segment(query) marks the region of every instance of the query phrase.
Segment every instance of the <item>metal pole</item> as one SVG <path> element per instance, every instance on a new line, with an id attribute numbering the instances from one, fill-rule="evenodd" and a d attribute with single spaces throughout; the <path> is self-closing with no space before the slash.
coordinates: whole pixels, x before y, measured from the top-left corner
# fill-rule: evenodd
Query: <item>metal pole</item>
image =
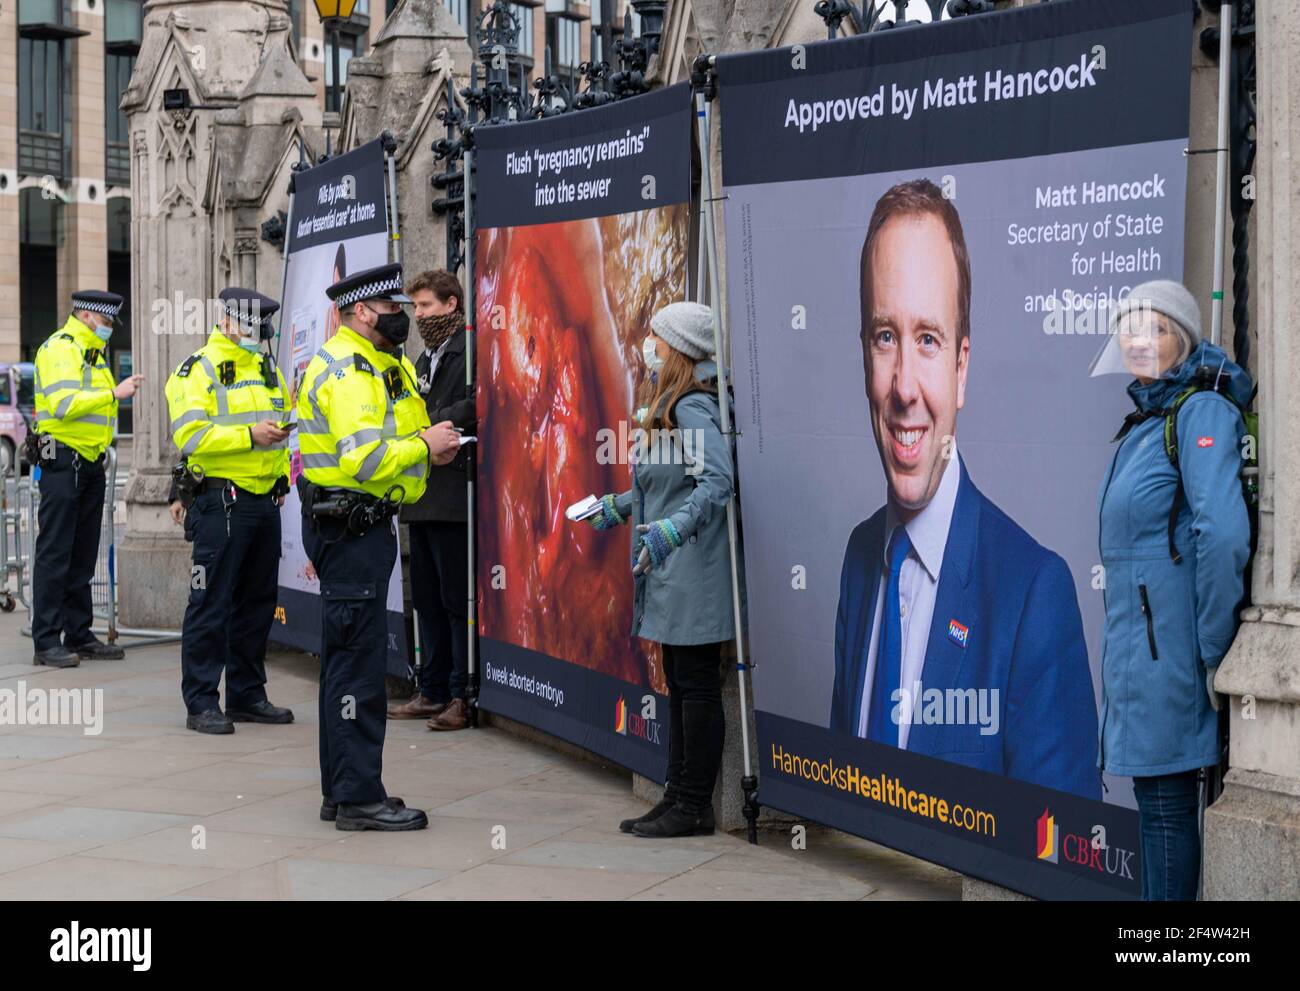
<path id="1" fill-rule="evenodd" d="M 467 707 L 470 726 L 478 726 L 478 639 L 476 597 L 477 593 L 476 572 L 476 510 L 475 495 L 476 445 L 469 446 L 467 453 L 467 612 Z M 463 197 L 464 201 L 466 297 L 464 301 L 466 325 L 466 386 L 474 396 L 474 361 L 475 345 L 474 326 L 476 309 L 473 202 L 473 150 L 467 147 L 463 154 Z"/>
<path id="2" fill-rule="evenodd" d="M 414 690 L 420 692 L 422 663 L 419 616 L 418 610 L 413 608 L 412 612 L 413 644 L 413 658 L 414 662 L 413 671 Z"/>
<path id="3" fill-rule="evenodd" d="M 331 88 L 334 106 L 334 113 L 341 116 L 341 95 L 340 76 L 339 33 L 338 19 L 332 19 L 330 25 L 330 32 L 332 40 L 332 81 Z M 330 137 L 328 128 L 326 132 L 327 140 L 327 155 L 331 154 Z"/>
<path id="4" fill-rule="evenodd" d="M 1217 165 L 1211 333 L 1210 342 L 1217 346 L 1221 340 L 1223 313 L 1225 244 L 1229 157 L 1229 99 L 1232 51 L 1233 18 L 1231 1 L 1220 4 L 1220 43 L 1219 66 L 1218 125 L 1216 159 Z"/>
<path id="5" fill-rule="evenodd" d="M 116 644 L 118 637 L 116 609 L 117 590 L 115 580 L 115 514 L 117 458 L 115 449 L 110 445 L 106 452 L 106 474 L 104 522 L 107 531 L 108 551 L 106 558 L 106 576 L 108 585 L 107 608 L 107 628 L 106 639 L 109 644 Z"/>
<path id="6" fill-rule="evenodd" d="M 599 0 L 601 15 L 600 35 L 601 39 L 601 57 L 600 61 L 611 62 L 613 55 L 613 32 L 614 4 L 613 0 Z"/>
<path id="7" fill-rule="evenodd" d="M 717 245 L 713 211 L 713 190 L 709 139 L 710 121 L 709 103 L 704 93 L 697 90 L 695 98 L 701 160 L 702 214 L 708 249 L 707 265 L 720 398 L 719 404 L 722 433 L 729 443 L 733 438 L 727 374 L 727 356 L 725 352 L 717 261 Z M 727 505 L 727 522 L 734 619 L 743 762 L 742 790 L 745 796 L 744 813 L 747 822 L 749 843 L 756 844 L 758 807 L 756 799 L 757 782 L 751 767 L 748 717 L 746 695 L 747 671 L 739 578 L 737 510 L 733 484 L 733 491 Z M 711 56 L 707 61 L 711 71 L 714 60 Z"/>
<path id="8" fill-rule="evenodd" d="M 388 174 L 389 194 L 389 200 L 391 212 L 391 235 L 390 239 L 391 249 L 391 261 L 401 265 L 402 259 L 402 251 L 398 205 L 398 191 L 395 160 L 395 154 L 386 154 Z"/>
<path id="9" fill-rule="evenodd" d="M 296 192 L 296 181 L 297 171 L 292 168 L 289 181 L 289 198 L 282 263 L 282 274 L 280 300 L 284 299 L 287 282 L 287 271 L 289 256 L 289 248 L 292 238 L 294 219 L 294 207 Z M 273 356 L 278 364 L 279 360 L 280 333 L 282 329 L 282 318 L 271 347 L 275 353 Z"/>

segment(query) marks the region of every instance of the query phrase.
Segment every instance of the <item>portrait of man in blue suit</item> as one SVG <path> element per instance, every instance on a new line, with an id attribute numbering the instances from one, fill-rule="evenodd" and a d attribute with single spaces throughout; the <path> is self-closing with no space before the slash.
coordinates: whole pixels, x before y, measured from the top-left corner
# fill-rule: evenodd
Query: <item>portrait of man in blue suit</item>
<path id="1" fill-rule="evenodd" d="M 971 272 L 960 216 L 952 202 L 929 180 L 915 180 L 894 186 L 876 203 L 861 254 L 861 346 L 871 424 L 888 487 L 887 503 L 853 530 L 845 550 L 835 631 L 836 668 L 829 729 L 1093 799 L 1101 798 L 1096 765 L 1097 715 L 1082 623 L 1071 572 L 1062 557 L 1043 547 L 977 489 L 957 448 L 957 414 L 964 404 L 971 349 Z"/>

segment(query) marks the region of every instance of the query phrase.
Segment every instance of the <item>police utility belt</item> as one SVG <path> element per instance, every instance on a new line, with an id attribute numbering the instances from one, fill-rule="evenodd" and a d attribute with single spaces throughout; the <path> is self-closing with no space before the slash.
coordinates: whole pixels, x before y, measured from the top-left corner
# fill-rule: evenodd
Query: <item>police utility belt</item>
<path id="1" fill-rule="evenodd" d="M 106 456 L 106 452 L 93 459 L 83 456 L 71 446 L 57 440 L 49 434 L 38 434 L 33 430 L 29 430 L 23 443 L 23 455 L 28 464 L 41 466 L 64 465 L 77 466 L 81 464 L 98 465 L 103 463 Z"/>
<path id="2" fill-rule="evenodd" d="M 187 460 L 183 460 L 174 467 L 172 472 L 176 487 L 176 495 L 187 510 L 192 505 L 198 495 L 206 491 L 234 490 L 252 498 L 276 498 L 286 495 L 289 489 L 288 480 L 283 476 L 278 477 L 271 491 L 260 494 L 254 493 L 238 485 L 229 479 L 206 475 L 199 466 L 190 466 Z"/>
<path id="3" fill-rule="evenodd" d="M 307 480 L 305 475 L 300 475 L 297 482 L 304 509 L 313 526 L 319 529 L 323 520 L 335 520 L 344 524 L 344 532 L 357 536 L 363 535 L 375 526 L 386 522 L 398 512 L 405 493 L 401 485 L 394 485 L 381 497 L 359 490 L 319 486 Z"/>

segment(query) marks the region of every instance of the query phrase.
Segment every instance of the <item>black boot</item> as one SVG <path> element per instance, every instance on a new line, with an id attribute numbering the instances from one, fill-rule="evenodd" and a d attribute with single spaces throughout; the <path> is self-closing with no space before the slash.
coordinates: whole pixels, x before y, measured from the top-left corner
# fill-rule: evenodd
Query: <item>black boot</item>
<path id="1" fill-rule="evenodd" d="M 122 647 L 105 643 L 93 638 L 88 642 L 74 646 L 68 644 L 68 649 L 76 652 L 80 658 L 99 660 L 120 660 L 125 658 L 125 653 Z"/>
<path id="2" fill-rule="evenodd" d="M 641 816 L 622 820 L 619 825 L 620 832 L 632 833 L 636 824 L 653 822 L 661 817 L 677 804 L 670 791 L 666 790 L 663 798 L 653 807 Z"/>
<path id="3" fill-rule="evenodd" d="M 294 718 L 292 711 L 286 708 L 275 706 L 265 699 L 247 706 L 235 707 L 227 706 L 226 715 L 235 722 L 248 722 L 274 724 L 283 724 L 292 723 Z"/>
<path id="4" fill-rule="evenodd" d="M 33 665 L 44 665 L 59 668 L 77 667 L 81 661 L 78 654 L 65 648 L 59 644 L 54 647 L 35 651 Z"/>
<path id="5" fill-rule="evenodd" d="M 220 709 L 212 708 L 196 714 L 187 715 L 186 728 L 205 734 L 221 735 L 235 733 L 234 724 Z"/>
<path id="6" fill-rule="evenodd" d="M 337 820 L 338 804 L 329 798 L 323 798 L 320 810 L 320 818 L 322 821 L 333 822 Z M 387 804 L 390 804 L 396 807 L 405 808 L 404 801 L 399 797 L 391 796 L 385 800 Z"/>
<path id="7" fill-rule="evenodd" d="M 635 836 L 654 838 L 668 838 L 688 836 L 711 835 L 715 832 L 715 818 L 711 807 L 706 807 L 704 811 L 699 813 L 685 809 L 681 804 L 677 804 L 653 821 L 637 823 L 632 830 Z"/>
<path id="8" fill-rule="evenodd" d="M 361 805 L 338 803 L 334 828 L 343 831 L 377 830 L 382 831 L 410 831 L 424 829 L 428 824 L 427 814 L 421 810 L 408 808 L 404 805 L 388 800 L 383 802 Z"/>

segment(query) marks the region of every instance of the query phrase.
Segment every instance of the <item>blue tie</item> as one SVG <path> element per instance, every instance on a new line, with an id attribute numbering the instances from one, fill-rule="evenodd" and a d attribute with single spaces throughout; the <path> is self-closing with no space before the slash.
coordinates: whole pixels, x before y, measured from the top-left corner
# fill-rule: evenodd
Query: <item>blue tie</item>
<path id="1" fill-rule="evenodd" d="M 911 549 L 911 544 L 904 526 L 898 526 L 891 537 L 889 548 L 889 566 L 873 682 L 868 727 L 868 739 L 897 746 L 899 739 L 899 728 L 890 715 L 894 705 L 893 694 L 900 688 L 902 641 L 900 610 L 900 582 L 901 568 Z"/>

